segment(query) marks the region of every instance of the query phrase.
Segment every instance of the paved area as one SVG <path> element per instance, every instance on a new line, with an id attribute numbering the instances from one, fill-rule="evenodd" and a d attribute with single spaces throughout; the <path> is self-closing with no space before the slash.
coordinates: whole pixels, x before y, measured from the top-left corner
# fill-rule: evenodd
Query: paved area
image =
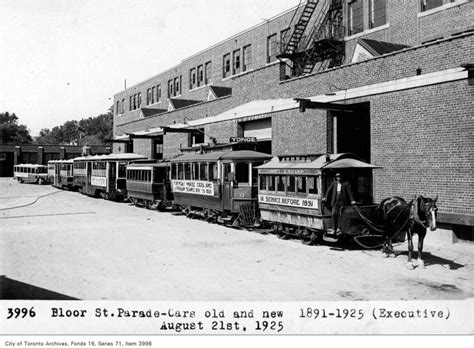
<path id="1" fill-rule="evenodd" d="M 345 248 L 335 245 L 306 246 L 297 241 L 281 240 L 274 236 L 232 229 L 196 220 L 190 220 L 181 215 L 140 209 L 125 203 L 117 203 L 88 197 L 75 192 L 62 191 L 50 186 L 20 184 L 10 178 L 0 178 L 0 272 L 4 296 L 31 296 L 37 298 L 74 298 L 90 300 L 168 300 L 247 301 L 258 300 L 275 301 L 368 300 L 409 300 L 464 299 L 474 296 L 474 245 L 467 243 L 448 245 L 431 245 L 429 235 L 425 243 L 425 255 L 426 269 L 406 270 L 405 265 L 406 242 L 395 249 L 402 254 L 391 258 L 384 258 L 380 251 Z"/>

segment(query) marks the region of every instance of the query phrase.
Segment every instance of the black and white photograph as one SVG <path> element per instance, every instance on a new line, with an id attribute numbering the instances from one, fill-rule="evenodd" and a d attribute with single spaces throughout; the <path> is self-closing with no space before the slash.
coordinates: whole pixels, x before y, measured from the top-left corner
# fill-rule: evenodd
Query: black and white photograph
<path id="1" fill-rule="evenodd" d="M 473 335 L 474 327 L 474 1 L 468 0 L 45 0 L 0 0 L 0 333 L 5 347 L 24 348 L 42 346 L 91 347 L 157 346 L 155 339 L 162 336 L 227 336 L 280 337 L 288 336 Z"/>

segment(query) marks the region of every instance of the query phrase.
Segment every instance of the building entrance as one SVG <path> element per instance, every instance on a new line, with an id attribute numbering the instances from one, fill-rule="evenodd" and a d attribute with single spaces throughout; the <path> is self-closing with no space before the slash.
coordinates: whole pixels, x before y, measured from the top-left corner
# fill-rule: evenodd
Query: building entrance
<path id="1" fill-rule="evenodd" d="M 350 152 L 359 156 L 362 160 L 370 163 L 370 110 L 369 103 L 362 103 L 360 104 L 354 104 L 355 107 L 353 112 L 332 112 L 334 125 L 334 130 L 333 142 L 335 146 L 334 152 L 339 153 Z"/>

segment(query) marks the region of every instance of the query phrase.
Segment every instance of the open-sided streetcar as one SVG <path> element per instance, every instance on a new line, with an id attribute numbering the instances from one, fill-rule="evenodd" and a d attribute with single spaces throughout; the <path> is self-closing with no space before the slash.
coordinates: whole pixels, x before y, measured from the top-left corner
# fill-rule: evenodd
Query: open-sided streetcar
<path id="1" fill-rule="evenodd" d="M 256 167 L 271 159 L 270 155 L 263 153 L 247 150 L 229 151 L 186 154 L 171 160 L 171 181 L 175 204 L 181 206 L 188 217 L 199 215 L 210 221 L 238 224 L 250 224 L 254 222 L 256 216 L 257 202 L 257 184 L 258 180 Z"/>
<path id="2" fill-rule="evenodd" d="M 48 162 L 48 174 L 53 186 L 63 189 L 73 190 L 75 188 L 73 180 L 73 159 L 69 160 L 52 160 Z"/>
<path id="3" fill-rule="evenodd" d="M 48 176 L 48 170 L 47 166 L 43 165 L 33 164 L 19 164 L 14 166 L 14 179 L 18 180 L 21 183 L 34 183 L 42 185 L 42 184 L 46 184 L 50 183 Z"/>
<path id="4" fill-rule="evenodd" d="M 127 191 L 127 196 L 130 201 L 137 206 L 143 206 L 152 209 L 164 209 L 172 205 L 173 197 L 171 190 L 171 185 L 169 177 L 169 162 L 161 161 L 140 161 L 138 162 L 129 164 L 126 169 L 127 171 L 126 177 L 127 177 L 126 185 Z"/>
<path id="5" fill-rule="evenodd" d="M 373 203 L 372 190 L 372 170 L 377 167 L 359 160 L 355 155 L 348 153 L 341 154 L 275 157 L 269 162 L 258 167 L 259 181 L 259 188 L 258 192 L 260 212 L 262 220 L 270 223 L 277 234 L 281 236 L 294 236 L 314 243 L 320 236 L 327 240 L 334 241 L 343 236 L 356 236 L 365 232 L 366 225 L 353 206 L 342 206 L 339 215 L 339 225 L 341 232 L 338 236 L 327 236 L 326 232 L 332 228 L 331 212 L 325 205 L 323 200 L 336 172 L 341 174 L 350 184 L 354 198 L 358 203 L 357 208 L 366 216 L 371 216 L 374 212 L 376 207 Z"/>
<path id="6" fill-rule="evenodd" d="M 73 170 L 74 178 L 74 185 L 83 193 L 95 197 L 101 197 L 112 200 L 122 200 L 126 195 L 126 167 L 130 162 L 142 159 L 146 159 L 146 156 L 132 153 L 126 153 L 124 154 L 117 154 L 90 156 L 78 157 L 73 160 L 74 164 Z"/>

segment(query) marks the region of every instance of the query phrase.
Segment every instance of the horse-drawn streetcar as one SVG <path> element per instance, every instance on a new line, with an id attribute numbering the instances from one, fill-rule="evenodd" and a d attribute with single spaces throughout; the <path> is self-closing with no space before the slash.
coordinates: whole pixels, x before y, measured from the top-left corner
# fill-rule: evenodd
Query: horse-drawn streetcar
<path id="1" fill-rule="evenodd" d="M 376 166 L 363 162 L 354 155 L 349 153 L 341 154 L 274 157 L 270 162 L 258 167 L 259 183 L 259 188 L 258 192 L 260 212 L 262 220 L 271 224 L 274 232 L 281 236 L 293 236 L 312 242 L 321 237 L 327 240 L 336 241 L 342 236 L 356 236 L 364 233 L 367 226 L 360 216 L 359 212 L 368 217 L 372 216 L 375 211 L 376 206 L 373 202 L 372 189 L 372 171 Z M 353 199 L 358 202 L 358 213 L 355 207 L 348 204 L 342 205 L 337 213 L 339 225 L 337 230 L 333 224 L 334 219 L 331 213 L 332 203 L 324 201 L 336 173 L 342 175 L 350 184 L 350 188 Z M 334 229 L 336 233 L 330 236 L 326 233 Z"/>

